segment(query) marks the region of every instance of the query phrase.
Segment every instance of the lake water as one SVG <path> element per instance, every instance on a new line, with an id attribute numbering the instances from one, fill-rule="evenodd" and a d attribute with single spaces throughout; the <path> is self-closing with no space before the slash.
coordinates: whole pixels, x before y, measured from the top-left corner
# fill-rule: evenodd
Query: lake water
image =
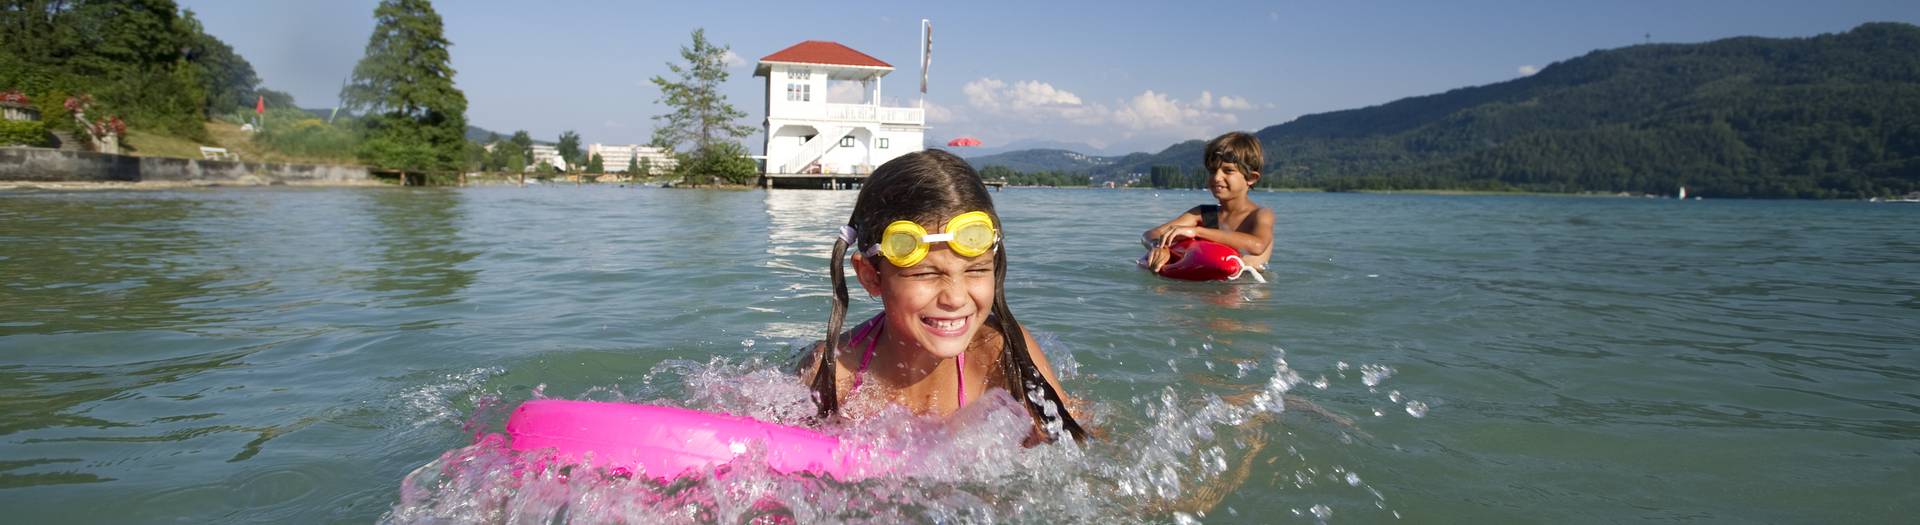
<path id="1" fill-rule="evenodd" d="M 775 371 L 793 347 L 825 333 L 829 236 L 850 210 L 854 192 L 657 190 L 594 185 L 455 189 L 274 189 L 0 194 L 0 505 L 13 523 L 487 521 L 581 520 L 736 521 L 769 493 L 803 521 L 1340 523 L 1705 521 L 1710 522 L 1911 522 L 1920 499 L 1920 207 L 1858 203 L 1306 194 L 1256 194 L 1279 215 L 1270 285 L 1226 285 L 1162 281 L 1133 268 L 1138 232 L 1206 198 L 1206 193 L 1011 189 L 994 194 L 1007 228 L 1011 308 L 1041 337 L 1069 392 L 1093 405 L 1083 417 L 1107 436 L 1084 447 L 995 447 L 991 421 L 928 453 L 948 467 L 849 486 L 747 476 L 667 489 L 606 478 L 508 482 L 499 451 L 473 446 L 475 434 L 499 430 L 507 407 L 534 396 L 653 401 L 787 420 L 808 407 L 795 383 Z M 853 319 L 877 308 L 856 291 Z M 1258 403 L 1287 395 L 1284 411 Z"/>

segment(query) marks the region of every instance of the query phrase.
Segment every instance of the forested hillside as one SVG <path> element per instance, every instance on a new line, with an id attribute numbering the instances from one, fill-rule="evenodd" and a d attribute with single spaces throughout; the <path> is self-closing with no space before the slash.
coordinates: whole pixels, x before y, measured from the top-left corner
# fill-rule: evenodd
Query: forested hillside
<path id="1" fill-rule="evenodd" d="M 207 138 L 203 122 L 216 115 L 252 107 L 257 96 L 265 94 L 251 65 L 228 45 L 207 33 L 191 11 L 182 11 L 170 0 L 114 1 L 79 1 L 20 0 L 7 3 L 0 11 L 0 85 L 0 91 L 14 90 L 29 96 L 42 113 L 44 122 L 58 130 L 74 126 L 64 106 L 70 96 L 87 95 L 95 102 L 88 117 L 120 116 L 133 126 L 194 138 Z M 272 92 L 271 98 L 284 99 L 284 95 Z"/>
<path id="2" fill-rule="evenodd" d="M 1869 23 L 1844 33 L 1789 39 L 1741 37 L 1700 44 L 1654 44 L 1599 51 L 1551 65 L 1531 77 L 1400 100 L 1379 106 L 1307 116 L 1256 132 L 1268 152 L 1265 185 L 1349 189 L 1460 189 L 1669 193 L 1682 184 L 1695 194 L 1725 197 L 1843 198 L 1900 194 L 1920 189 L 1920 27 L 1898 23 Z M 1199 169 L 1201 142 L 1189 141 L 1142 159 L 1091 168 L 1098 178 L 1151 171 L 1154 166 L 1175 166 L 1189 172 Z"/>

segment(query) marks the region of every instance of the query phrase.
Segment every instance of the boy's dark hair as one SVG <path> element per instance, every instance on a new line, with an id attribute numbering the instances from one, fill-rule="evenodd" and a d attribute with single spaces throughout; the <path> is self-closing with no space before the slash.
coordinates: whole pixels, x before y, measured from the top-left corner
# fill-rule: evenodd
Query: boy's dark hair
<path id="1" fill-rule="evenodd" d="M 822 419 L 838 411 L 835 358 L 849 300 L 842 262 L 850 248 L 857 252 L 878 243 L 886 225 L 901 219 L 927 224 L 968 211 L 985 211 L 1005 231 L 983 182 L 966 161 L 946 151 L 935 149 L 905 155 L 882 164 L 865 180 L 848 223 L 859 236 L 852 247 L 844 240 L 837 240 L 832 250 L 830 273 L 834 289 L 827 338 L 816 369 L 812 388 Z M 1032 359 L 1025 335 L 1009 310 L 1005 299 L 1006 245 L 1000 244 L 994 251 L 995 292 L 992 321 L 1003 334 L 1002 371 L 1008 382 L 1005 386 L 1014 398 L 1021 400 L 1034 420 L 1045 426 L 1056 421 L 1078 441 L 1086 435 Z"/>
<path id="2" fill-rule="evenodd" d="M 1236 164 L 1247 178 L 1257 173 L 1264 173 L 1264 158 L 1262 148 L 1257 138 L 1247 132 L 1233 131 L 1214 138 L 1205 145 L 1204 164 L 1209 173 L 1216 171 L 1222 164 L 1231 163 Z"/>

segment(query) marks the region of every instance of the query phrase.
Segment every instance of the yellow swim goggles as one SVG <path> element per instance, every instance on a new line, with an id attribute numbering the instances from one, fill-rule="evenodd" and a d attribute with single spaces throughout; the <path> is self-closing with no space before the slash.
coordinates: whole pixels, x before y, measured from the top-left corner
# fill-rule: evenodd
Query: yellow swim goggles
<path id="1" fill-rule="evenodd" d="M 982 211 L 973 211 L 958 215 L 948 221 L 942 233 L 930 234 L 919 224 L 907 220 L 895 221 L 887 226 L 878 244 L 867 249 L 866 256 L 883 255 L 895 266 L 904 268 L 916 265 L 926 257 L 932 243 L 945 242 L 954 253 L 966 257 L 978 256 L 993 248 L 999 240 L 998 232 L 990 215 Z"/>

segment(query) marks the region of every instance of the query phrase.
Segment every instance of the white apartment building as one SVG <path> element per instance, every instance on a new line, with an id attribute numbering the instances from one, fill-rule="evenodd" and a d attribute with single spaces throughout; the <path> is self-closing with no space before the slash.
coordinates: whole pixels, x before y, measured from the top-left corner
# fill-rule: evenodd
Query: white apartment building
<path id="1" fill-rule="evenodd" d="M 619 145 L 594 143 L 588 146 L 586 158 L 590 159 L 596 154 L 601 156 L 605 173 L 625 173 L 638 159 L 649 161 L 652 175 L 660 175 L 677 166 L 677 160 L 660 148 L 635 144 Z"/>
<path id="2" fill-rule="evenodd" d="M 567 162 L 560 156 L 556 146 L 552 145 L 533 144 L 530 149 L 532 161 L 527 168 L 530 171 L 538 167 L 541 162 L 545 162 L 553 167 L 562 171 L 566 171 L 568 167 Z"/>
<path id="3" fill-rule="evenodd" d="M 923 108 L 882 106 L 881 79 L 893 70 L 892 65 L 838 43 L 826 41 L 804 41 L 760 59 L 753 75 L 766 78 L 765 174 L 845 174 L 864 175 L 888 160 L 924 149 L 925 118 Z"/>

